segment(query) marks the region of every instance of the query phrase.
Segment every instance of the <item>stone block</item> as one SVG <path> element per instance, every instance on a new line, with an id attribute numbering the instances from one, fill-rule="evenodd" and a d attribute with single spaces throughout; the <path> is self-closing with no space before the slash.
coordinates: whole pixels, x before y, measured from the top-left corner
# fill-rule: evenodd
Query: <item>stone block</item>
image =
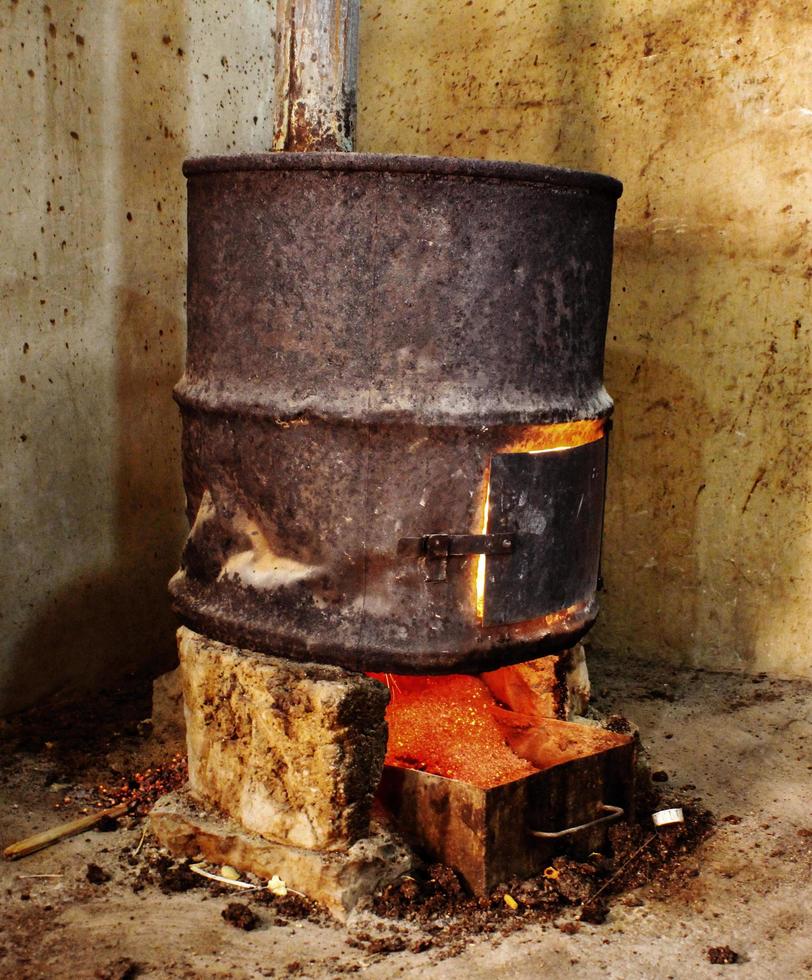
<path id="1" fill-rule="evenodd" d="M 585 649 L 584 645 L 580 643 L 561 656 L 561 668 L 565 678 L 566 694 L 566 700 L 565 718 L 572 716 L 580 716 L 586 713 L 590 701 L 591 689 Z"/>
<path id="2" fill-rule="evenodd" d="M 351 910 L 364 904 L 377 890 L 407 871 L 414 865 L 414 856 L 401 840 L 382 828 L 373 825 L 368 836 L 356 842 L 347 851 L 337 852 L 307 850 L 269 841 L 263 837 L 249 832 L 227 817 L 212 812 L 200 806 L 186 789 L 169 794 L 158 801 L 149 816 L 150 828 L 160 843 L 176 856 L 205 860 L 215 865 L 227 864 L 244 872 L 251 872 L 267 880 L 276 874 L 292 889 L 300 892 L 326 908 L 339 920 L 344 921 Z"/>
<path id="3" fill-rule="evenodd" d="M 482 674 L 481 678 L 499 701 L 513 710 L 529 717 L 536 723 L 546 718 L 556 718 L 567 720 L 572 716 L 584 714 L 589 702 L 590 688 L 584 649 L 582 643 L 558 656 L 549 656 Z"/>
<path id="4" fill-rule="evenodd" d="M 182 680 L 180 667 L 156 677 L 153 683 L 151 719 L 152 723 L 152 738 L 163 749 L 172 753 L 185 753 L 186 735 L 184 717 Z"/>
<path id="5" fill-rule="evenodd" d="M 373 797 L 381 775 L 387 740 L 385 711 L 389 696 L 386 687 L 370 678 L 330 666 L 299 663 L 242 650 L 204 637 L 182 627 L 178 634 L 186 722 L 190 788 L 198 799 L 230 816 L 248 830 L 271 840 L 302 848 L 344 850 L 367 834 Z"/>

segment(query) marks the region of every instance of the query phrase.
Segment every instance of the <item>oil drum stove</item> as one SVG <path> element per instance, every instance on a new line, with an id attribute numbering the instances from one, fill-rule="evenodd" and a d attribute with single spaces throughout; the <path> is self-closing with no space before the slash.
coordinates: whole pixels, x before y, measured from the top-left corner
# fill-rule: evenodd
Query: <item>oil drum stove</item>
<path id="1" fill-rule="evenodd" d="M 381 792 L 403 829 L 434 855 L 455 865 L 483 893 L 507 873 L 529 873 L 543 866 L 562 839 L 593 847 L 607 823 L 631 802 L 634 745 L 629 737 L 554 719 L 541 726 L 504 698 L 504 669 L 573 647 L 595 621 L 611 402 L 602 381 L 618 182 L 605 176 L 524 164 L 439 158 L 312 152 L 193 159 L 184 165 L 189 187 L 188 351 L 185 375 L 175 392 L 183 416 L 183 467 L 191 530 L 171 592 L 184 623 L 211 638 L 258 652 L 374 673 L 391 688 L 390 747 Z M 477 766 L 431 766 L 414 746 L 456 740 Z M 480 741 L 482 724 L 498 728 L 497 742 Z M 494 763 L 506 746 L 512 758 L 505 766 Z"/>

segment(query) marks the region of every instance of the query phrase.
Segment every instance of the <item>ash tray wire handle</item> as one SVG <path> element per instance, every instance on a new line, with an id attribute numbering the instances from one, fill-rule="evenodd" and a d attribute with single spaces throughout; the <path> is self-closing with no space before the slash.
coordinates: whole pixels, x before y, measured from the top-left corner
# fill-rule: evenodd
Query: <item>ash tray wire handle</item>
<path id="1" fill-rule="evenodd" d="M 623 807 L 606 804 L 601 804 L 599 811 L 604 814 L 591 821 L 553 832 L 547 831 L 532 830 L 528 832 L 534 837 L 544 839 L 557 839 L 606 823 L 612 822 L 623 817 L 624 813 Z"/>

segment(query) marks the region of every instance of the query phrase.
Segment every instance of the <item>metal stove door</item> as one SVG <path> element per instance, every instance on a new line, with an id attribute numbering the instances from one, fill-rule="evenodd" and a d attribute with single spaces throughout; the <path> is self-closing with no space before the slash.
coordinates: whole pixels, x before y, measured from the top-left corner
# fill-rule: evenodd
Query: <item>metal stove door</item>
<path id="1" fill-rule="evenodd" d="M 492 457 L 491 464 L 488 533 L 514 533 L 514 550 L 509 554 L 486 560 L 484 608 L 484 626 L 522 622 L 562 610 L 590 597 L 596 591 L 599 572 L 606 465 L 607 439 L 601 439 L 578 447 L 530 453 L 499 454 Z"/>

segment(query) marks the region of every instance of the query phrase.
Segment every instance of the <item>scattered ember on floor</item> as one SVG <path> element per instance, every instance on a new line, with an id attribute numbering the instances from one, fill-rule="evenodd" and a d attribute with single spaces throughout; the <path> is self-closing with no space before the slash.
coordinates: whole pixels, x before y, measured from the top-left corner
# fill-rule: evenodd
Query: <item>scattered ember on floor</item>
<path id="1" fill-rule="evenodd" d="M 149 767 L 128 777 L 125 782 L 116 787 L 98 785 L 98 807 L 110 807 L 120 803 L 129 803 L 133 814 L 143 816 L 148 813 L 158 798 L 176 789 L 186 781 L 188 774 L 186 757 L 175 753 L 167 763 Z"/>
<path id="2" fill-rule="evenodd" d="M 377 674 L 372 676 L 391 687 L 392 695 L 387 712 L 389 736 L 386 764 L 423 770 L 486 788 L 528 776 L 538 771 L 531 763 L 515 754 L 507 744 L 504 725 L 495 713 L 497 704 L 484 682 L 470 675 L 426 676 L 409 677 Z"/>

